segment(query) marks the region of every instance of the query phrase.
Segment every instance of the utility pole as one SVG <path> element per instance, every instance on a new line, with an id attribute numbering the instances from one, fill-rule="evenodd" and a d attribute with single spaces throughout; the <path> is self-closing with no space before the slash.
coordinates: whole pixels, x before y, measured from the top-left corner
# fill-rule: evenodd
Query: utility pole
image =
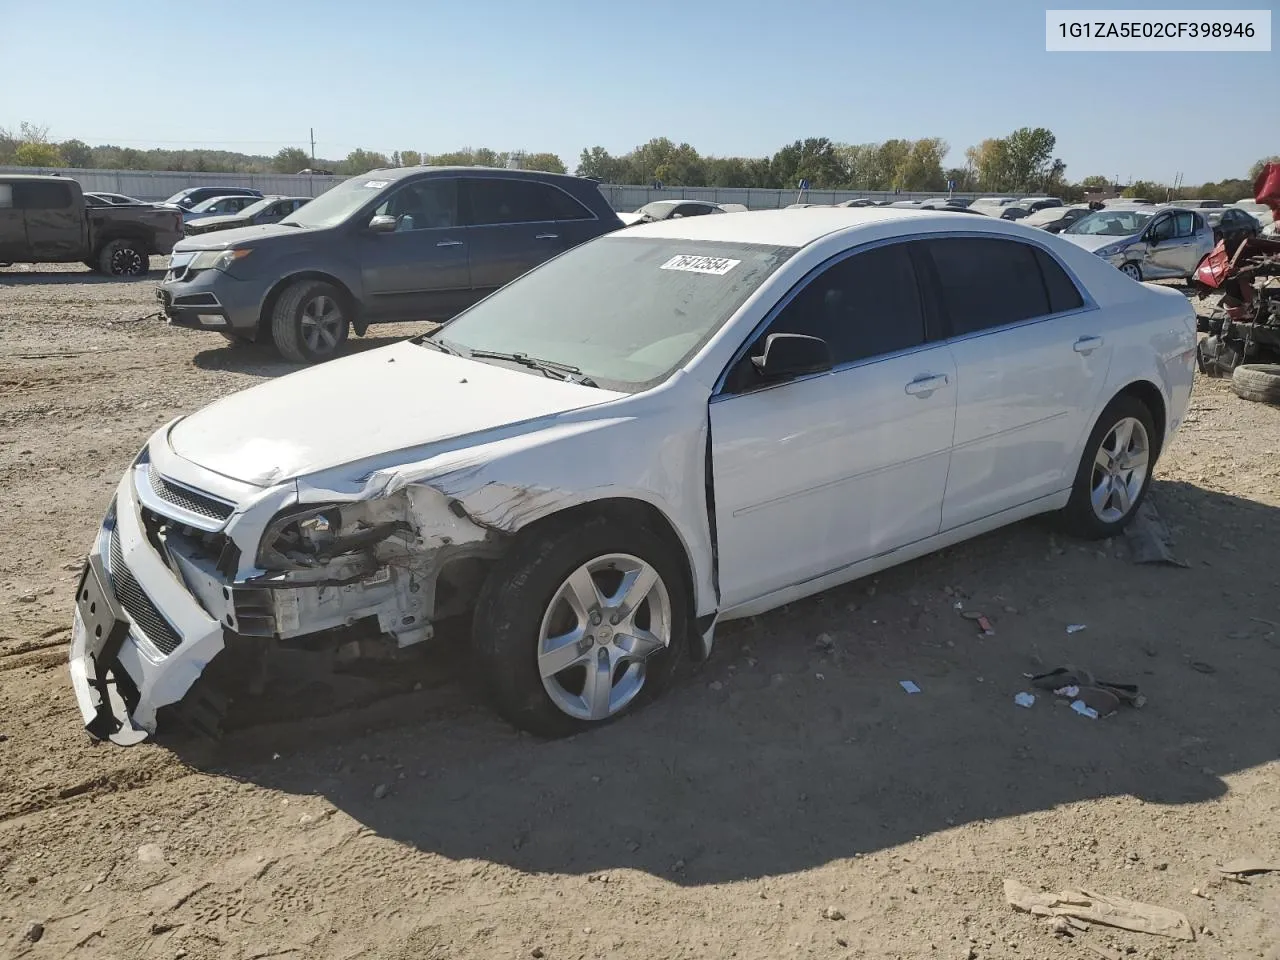
<path id="1" fill-rule="evenodd" d="M 315 147 L 314 128 L 310 128 L 310 137 L 311 155 L 312 167 L 314 170 L 315 162 Z"/>

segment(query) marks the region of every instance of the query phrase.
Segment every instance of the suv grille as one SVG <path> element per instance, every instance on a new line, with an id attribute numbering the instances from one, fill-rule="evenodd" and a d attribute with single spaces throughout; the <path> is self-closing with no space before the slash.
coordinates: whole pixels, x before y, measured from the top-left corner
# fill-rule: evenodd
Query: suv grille
<path id="1" fill-rule="evenodd" d="M 161 476 L 151 467 L 147 471 L 152 490 L 160 499 L 187 511 L 212 519 L 222 521 L 227 519 L 234 510 L 233 505 L 220 501 L 191 489 L 171 483 Z"/>
<path id="2" fill-rule="evenodd" d="M 110 560 L 108 573 L 112 589 L 120 603 L 133 621 L 157 649 L 166 655 L 172 654 L 181 643 L 181 636 L 153 604 L 125 563 L 117 528 L 113 527 L 110 536 Z"/>

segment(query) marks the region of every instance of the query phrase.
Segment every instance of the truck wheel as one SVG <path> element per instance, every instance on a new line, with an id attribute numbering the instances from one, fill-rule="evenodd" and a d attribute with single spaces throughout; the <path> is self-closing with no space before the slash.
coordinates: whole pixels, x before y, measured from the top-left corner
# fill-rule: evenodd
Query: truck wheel
<path id="1" fill-rule="evenodd" d="M 317 363 L 330 359 L 335 355 L 347 338 L 349 330 L 349 318 L 344 314 L 342 293 L 333 285 L 322 281 L 299 281 L 286 289 L 277 301 L 272 312 L 271 323 L 272 336 L 278 350 L 285 359 L 298 363 Z"/>
<path id="2" fill-rule="evenodd" d="M 128 239 L 119 239 L 107 243 L 99 253 L 97 260 L 97 270 L 110 276 L 131 277 L 145 276 L 149 271 L 149 256 L 145 248 L 139 242 Z"/>
<path id="3" fill-rule="evenodd" d="M 1275 404 L 1280 404 L 1280 364 L 1241 364 L 1235 368 L 1232 374 L 1232 388 L 1236 395 L 1245 400 Z"/>

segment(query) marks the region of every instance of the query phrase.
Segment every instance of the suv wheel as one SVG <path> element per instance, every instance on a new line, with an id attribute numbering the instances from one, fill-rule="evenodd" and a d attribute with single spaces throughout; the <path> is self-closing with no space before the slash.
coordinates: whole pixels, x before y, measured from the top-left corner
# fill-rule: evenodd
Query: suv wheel
<path id="1" fill-rule="evenodd" d="M 342 293 L 333 285 L 323 281 L 300 281 L 287 288 L 277 301 L 272 312 L 271 322 L 272 336 L 277 348 L 285 359 L 298 363 L 313 363 L 322 362 L 335 356 L 347 338 L 349 330 L 349 320 L 344 311 Z"/>
<path id="2" fill-rule="evenodd" d="M 111 276 L 126 277 L 139 277 L 147 275 L 150 268 L 149 256 L 145 248 L 138 241 L 127 239 L 117 239 L 106 244 L 99 253 L 97 260 L 97 268 L 100 272 Z"/>

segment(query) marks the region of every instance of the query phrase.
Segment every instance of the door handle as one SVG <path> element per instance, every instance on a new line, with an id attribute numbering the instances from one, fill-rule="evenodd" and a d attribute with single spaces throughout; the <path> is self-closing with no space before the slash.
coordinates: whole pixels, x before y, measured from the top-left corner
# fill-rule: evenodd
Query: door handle
<path id="1" fill-rule="evenodd" d="M 462 241 L 454 240 L 444 240 L 439 242 L 435 245 L 439 248 L 452 247 L 464 245 Z"/>
<path id="2" fill-rule="evenodd" d="M 924 398 L 939 388 L 948 384 L 949 378 L 945 375 L 927 375 L 915 379 L 906 384 L 905 390 L 907 394 Z"/>
<path id="3" fill-rule="evenodd" d="M 552 233 L 542 233 L 535 236 L 535 239 L 541 240 L 546 239 L 559 239 L 559 235 Z"/>
<path id="4" fill-rule="evenodd" d="M 1104 342 L 1103 337 L 1093 336 L 1081 336 L 1073 345 L 1073 350 L 1078 353 L 1086 355 L 1092 352 L 1102 346 Z"/>

